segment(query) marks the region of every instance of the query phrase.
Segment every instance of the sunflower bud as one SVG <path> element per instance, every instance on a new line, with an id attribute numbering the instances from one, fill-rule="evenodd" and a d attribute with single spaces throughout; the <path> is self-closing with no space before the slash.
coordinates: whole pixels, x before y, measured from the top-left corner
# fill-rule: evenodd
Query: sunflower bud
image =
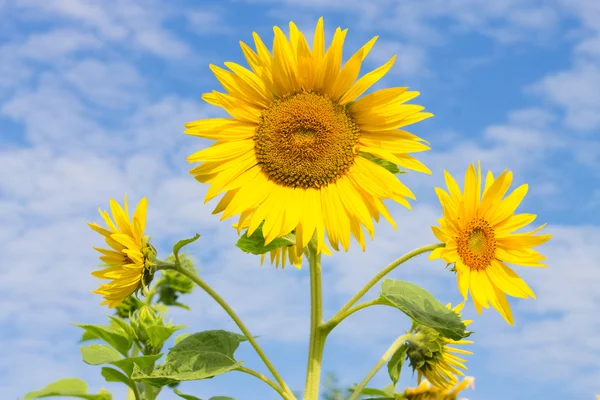
<path id="1" fill-rule="evenodd" d="M 115 309 L 115 312 L 117 316 L 123 319 L 126 319 L 143 305 L 143 302 L 139 300 L 134 296 L 129 296 L 122 301 Z"/>
<path id="2" fill-rule="evenodd" d="M 131 325 L 134 329 L 138 338 L 142 343 L 146 343 L 149 338 L 147 331 L 149 327 L 157 325 L 164 325 L 164 318 L 151 307 L 144 305 L 133 314 L 130 318 Z"/>

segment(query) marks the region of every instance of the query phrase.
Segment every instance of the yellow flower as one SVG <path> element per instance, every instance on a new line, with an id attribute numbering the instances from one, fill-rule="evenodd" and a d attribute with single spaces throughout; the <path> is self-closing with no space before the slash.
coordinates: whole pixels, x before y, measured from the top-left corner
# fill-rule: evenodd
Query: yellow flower
<path id="1" fill-rule="evenodd" d="M 393 65 L 395 58 L 358 79 L 361 64 L 375 42 L 376 37 L 359 49 L 342 67 L 342 49 L 347 30 L 337 28 L 330 47 L 326 50 L 322 17 L 317 23 L 312 50 L 294 23 L 290 22 L 289 40 L 279 27 L 274 27 L 274 45 L 272 54 L 257 34 L 253 34 L 256 52 L 242 41 L 241 47 L 251 70 L 227 61 L 228 71 L 211 64 L 211 69 L 227 93 L 214 92 L 202 95 L 206 102 L 224 109 L 232 117 L 199 120 L 187 123 L 185 133 L 217 141 L 213 145 L 188 157 L 188 162 L 203 162 L 190 171 L 198 181 L 210 184 L 205 201 L 224 193 L 213 213 L 223 213 L 221 220 L 240 214 L 239 223 L 249 220 L 249 235 L 264 221 L 263 232 L 267 243 L 294 230 L 297 237 L 298 256 L 315 233 L 318 253 L 323 250 L 325 231 L 332 247 L 339 251 L 339 242 L 347 251 L 351 233 L 365 250 L 363 226 L 372 238 L 374 231 L 373 220 L 378 221 L 380 214 L 395 227 L 394 222 L 381 199 L 391 199 L 410 208 L 407 198 L 415 199 L 413 193 L 389 171 L 372 159 L 376 157 L 408 169 L 429 173 L 429 169 L 408 154 L 429 149 L 424 140 L 400 128 L 432 116 L 421 111 L 424 107 L 404 103 L 420 94 L 401 87 L 385 89 L 361 97 L 370 87 L 384 76 Z"/>
<path id="2" fill-rule="evenodd" d="M 459 369 L 467 369 L 465 365 L 466 360 L 454 354 L 469 355 L 473 352 L 448 346 L 453 345 L 473 344 L 473 341 L 465 340 L 456 341 L 451 339 L 439 336 L 438 332 L 431 328 L 424 326 L 415 323 L 411 331 L 412 337 L 407 340 L 408 344 L 407 355 L 411 365 L 418 374 L 418 382 L 421 383 L 423 377 L 437 387 L 446 388 L 457 383 L 456 375 L 464 376 L 464 373 Z M 460 318 L 461 316 L 460 312 L 464 306 L 464 302 L 452 308 L 449 303 L 446 307 L 457 313 Z M 471 324 L 472 320 L 466 320 L 462 322 L 467 326 Z"/>
<path id="3" fill-rule="evenodd" d="M 454 263 L 460 290 L 466 300 L 470 289 L 476 310 L 480 313 L 482 307 L 489 308 L 488 301 L 512 325 L 513 319 L 510 307 L 505 294 L 520 298 L 535 297 L 534 293 L 524 281 L 509 267 L 505 263 L 534 267 L 547 267 L 540 262 L 546 258 L 532 248 L 550 240 L 551 235 L 533 235 L 546 225 L 527 233 L 512 233 L 529 224 L 536 218 L 535 214 L 513 214 L 527 193 L 528 185 L 521 185 L 509 195 L 503 199 L 512 181 L 512 172 L 506 170 L 496 179 L 488 171 L 482 195 L 481 188 L 481 172 L 479 162 L 477 173 L 471 164 L 466 172 L 464 196 L 451 174 L 444 171 L 449 193 L 437 187 L 436 191 L 443 208 L 443 218 L 439 219 L 440 227 L 432 227 L 435 236 L 447 245 L 443 248 L 436 249 L 431 255 L 430 259 L 441 258 L 448 263 Z"/>
<path id="4" fill-rule="evenodd" d="M 404 392 L 404 400 L 456 400 L 459 393 L 468 388 L 474 388 L 474 383 L 475 379 L 472 377 L 466 377 L 454 387 L 449 389 L 448 388 L 444 389 L 433 386 L 426 380 L 423 380 L 417 388 L 407 388 Z"/>
<path id="5" fill-rule="evenodd" d="M 111 281 L 109 283 L 101 284 L 99 289 L 92 292 L 102 295 L 105 300 L 101 305 L 107 305 L 111 308 L 118 306 L 122 301 L 144 285 L 148 285 L 151 274 L 149 268 L 152 264 L 150 258 L 155 252 L 147 240 L 147 236 L 143 236 L 146 222 L 147 198 L 142 198 L 138 204 L 132 219 L 130 220 L 127 200 L 125 196 L 124 209 L 114 200 L 110 198 L 110 208 L 113 218 L 112 220 L 107 211 L 98 210 L 109 229 L 102 228 L 97 223 L 87 223 L 91 228 L 102 235 L 111 249 L 94 248 L 103 255 L 99 258 L 109 267 L 92 273 L 93 276 Z"/>

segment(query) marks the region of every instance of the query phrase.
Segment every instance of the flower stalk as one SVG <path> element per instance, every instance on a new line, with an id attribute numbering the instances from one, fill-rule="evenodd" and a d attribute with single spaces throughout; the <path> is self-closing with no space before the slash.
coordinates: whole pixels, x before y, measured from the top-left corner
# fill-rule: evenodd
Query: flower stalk
<path id="1" fill-rule="evenodd" d="M 233 320 L 245 336 L 281 387 L 282 391 L 286 395 L 285 399 L 295 399 L 295 397 L 283 379 L 268 358 L 262 349 L 248 329 L 239 317 L 226 301 L 205 282 L 196 275 L 180 265 L 176 263 L 159 262 L 157 264 L 157 269 L 167 269 L 174 270 L 182 274 L 194 282 L 217 302 Z"/>
<path id="2" fill-rule="evenodd" d="M 317 252 L 316 244 L 313 237 L 308 247 L 307 256 L 309 261 L 310 275 L 311 307 L 311 319 L 310 336 L 308 360 L 306 382 L 304 394 L 304 400 L 318 400 L 320 383 L 321 370 L 321 366 L 327 331 L 323 329 L 324 325 L 322 314 L 322 291 L 321 254 Z"/>

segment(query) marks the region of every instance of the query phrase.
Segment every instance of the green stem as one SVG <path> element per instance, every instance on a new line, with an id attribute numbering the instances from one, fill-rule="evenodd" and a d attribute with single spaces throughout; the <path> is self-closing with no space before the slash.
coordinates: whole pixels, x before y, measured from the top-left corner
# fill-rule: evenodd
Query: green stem
<path id="1" fill-rule="evenodd" d="M 353 307 L 342 313 L 336 318 L 332 318 L 325 324 L 322 327 L 323 330 L 328 333 L 332 330 L 342 321 L 351 315 L 360 310 L 366 308 L 370 306 L 381 304 L 379 298 L 365 302 Z"/>
<path id="2" fill-rule="evenodd" d="M 323 329 L 324 322 L 322 315 L 322 295 L 321 262 L 321 253 L 317 254 L 317 249 L 314 240 L 311 240 L 308 247 L 308 256 L 310 268 L 311 308 L 311 322 L 307 374 L 304 395 L 304 400 L 318 400 L 320 384 L 321 366 L 326 336 L 327 334 Z"/>
<path id="3" fill-rule="evenodd" d="M 377 363 L 369 372 L 365 378 L 355 387 L 354 391 L 349 400 L 356 400 L 359 396 L 361 392 L 366 386 L 369 382 L 381 368 L 406 341 L 411 335 L 410 334 L 406 334 L 397 338 L 393 343 L 386 351 L 381 358 Z"/>
<path id="4" fill-rule="evenodd" d="M 138 400 L 142 400 L 138 387 L 138 383 L 132 380 L 131 379 L 132 385 L 133 386 L 129 389 L 132 390 L 134 394 L 135 399 Z M 138 347 L 134 342 L 132 352 L 132 357 L 136 357 L 138 355 L 139 351 Z"/>
<path id="5" fill-rule="evenodd" d="M 197 276 L 188 270 L 178 265 L 162 262 L 158 262 L 157 265 L 158 269 L 173 269 L 187 277 L 194 282 L 216 301 L 227 313 L 246 337 L 257 353 L 279 384 L 285 393 L 287 393 L 292 399 L 294 397 L 290 389 L 269 360 L 266 355 L 242 321 L 224 299 L 219 296 L 211 287 Z"/>
<path id="6" fill-rule="evenodd" d="M 240 371 L 253 376 L 261 380 L 266 383 L 278 393 L 282 398 L 287 400 L 292 398 L 279 387 L 279 386 L 264 375 L 257 372 L 251 369 L 239 366 L 236 370 Z"/>
<path id="7" fill-rule="evenodd" d="M 416 256 L 433 250 L 437 248 L 444 247 L 445 243 L 438 243 L 429 245 L 418 248 L 402 256 L 387 266 L 376 275 L 357 293 L 334 315 L 328 323 L 328 324 L 333 321 L 337 321 L 336 326 L 343 319 L 342 316 L 369 290 L 380 280 L 386 275 L 398 266 Z"/>

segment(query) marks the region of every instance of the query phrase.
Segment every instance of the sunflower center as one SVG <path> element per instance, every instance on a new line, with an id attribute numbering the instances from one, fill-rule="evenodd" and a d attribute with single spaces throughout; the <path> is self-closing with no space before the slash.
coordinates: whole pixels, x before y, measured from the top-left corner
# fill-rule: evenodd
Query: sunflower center
<path id="1" fill-rule="evenodd" d="M 288 187 L 319 188 L 335 182 L 344 175 L 353 164 L 358 151 L 358 140 L 359 132 L 356 124 L 345 108 L 323 95 L 311 92 L 300 92 L 275 101 L 262 115 L 255 136 L 255 153 L 263 171 L 272 181 Z"/>
<path id="2" fill-rule="evenodd" d="M 470 222 L 464 230 L 459 235 L 457 239 L 457 250 L 464 264 L 472 270 L 482 270 L 487 268 L 495 257 L 496 244 L 494 231 L 487 221 L 481 218 L 477 218 Z"/>

